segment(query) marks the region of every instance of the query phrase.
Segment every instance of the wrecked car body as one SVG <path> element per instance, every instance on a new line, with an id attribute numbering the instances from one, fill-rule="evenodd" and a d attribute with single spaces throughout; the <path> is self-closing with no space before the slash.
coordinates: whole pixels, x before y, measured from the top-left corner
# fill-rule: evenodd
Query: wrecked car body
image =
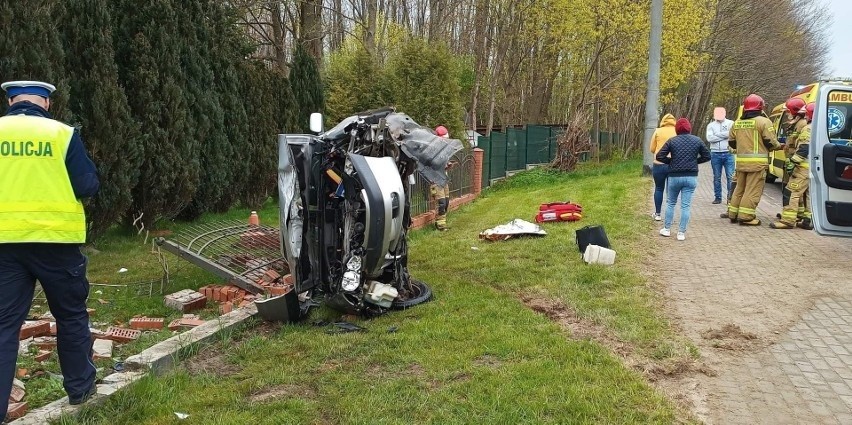
<path id="1" fill-rule="evenodd" d="M 392 309 L 406 308 L 429 300 L 432 295 L 428 285 L 411 277 L 408 268 L 408 230 L 411 223 L 411 189 L 416 171 L 435 184 L 443 185 L 447 182 L 446 167 L 451 157 L 463 147 L 460 140 L 440 138 L 405 114 L 387 108 L 352 115 L 327 131 L 312 135 L 279 134 L 278 183 L 282 250 L 296 285 L 289 297 L 299 296 L 303 299 L 323 299 L 325 304 L 337 310 L 352 314 L 375 316 Z"/>

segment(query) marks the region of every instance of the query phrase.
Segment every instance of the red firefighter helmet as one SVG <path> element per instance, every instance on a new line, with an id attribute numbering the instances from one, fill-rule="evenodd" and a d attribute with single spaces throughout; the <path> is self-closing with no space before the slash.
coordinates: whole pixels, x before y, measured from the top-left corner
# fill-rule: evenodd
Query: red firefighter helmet
<path id="1" fill-rule="evenodd" d="M 813 102 L 809 103 L 803 108 L 805 117 L 808 122 L 812 122 L 813 116 L 815 109 L 815 104 L 816 103 Z"/>
<path id="2" fill-rule="evenodd" d="M 790 98 L 785 102 L 785 106 L 788 112 L 792 115 L 796 115 L 801 112 L 802 108 L 804 108 L 806 104 L 805 101 L 800 98 Z"/>
<path id="3" fill-rule="evenodd" d="M 435 128 L 435 132 L 437 136 L 442 137 L 447 137 L 448 135 L 448 131 L 446 127 L 443 126 L 439 126 Z"/>
<path id="4" fill-rule="evenodd" d="M 760 111 L 764 109 L 765 103 L 763 99 L 758 95 L 754 94 L 750 94 L 744 99 L 743 106 L 743 111 Z"/>

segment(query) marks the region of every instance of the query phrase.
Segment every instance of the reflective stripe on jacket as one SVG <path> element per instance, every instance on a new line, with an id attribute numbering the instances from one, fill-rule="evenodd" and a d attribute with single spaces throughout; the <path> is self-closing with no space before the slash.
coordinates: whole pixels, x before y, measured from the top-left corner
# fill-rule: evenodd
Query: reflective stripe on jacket
<path id="1" fill-rule="evenodd" d="M 767 139 L 774 149 L 779 147 L 771 120 L 761 116 L 757 116 L 752 118 L 739 119 L 735 122 L 730 134 L 730 142 L 736 150 L 736 163 L 737 170 L 748 172 L 762 171 L 769 165 L 769 150 L 763 141 Z"/>
<path id="2" fill-rule="evenodd" d="M 72 127 L 48 118 L 24 115 L 0 116 L 0 243 L 21 243 L 26 242 L 49 243 L 86 243 L 86 223 L 83 205 L 75 196 L 65 163 L 65 157 L 74 131 Z"/>

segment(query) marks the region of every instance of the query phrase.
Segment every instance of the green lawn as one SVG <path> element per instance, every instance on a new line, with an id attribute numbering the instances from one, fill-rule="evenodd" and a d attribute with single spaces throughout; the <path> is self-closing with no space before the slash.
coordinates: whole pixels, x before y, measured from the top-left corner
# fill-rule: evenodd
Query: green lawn
<path id="1" fill-rule="evenodd" d="M 592 341 L 572 339 L 558 324 L 526 307 L 520 299 L 531 296 L 559 301 L 575 310 L 580 318 L 634 347 L 636 355 L 663 362 L 693 355 L 695 350 L 674 334 L 660 312 L 657 300 L 638 271 L 654 246 L 648 237 L 651 224 L 646 213 L 650 182 L 638 176 L 641 166 L 636 160 L 586 169 L 570 175 L 537 171 L 522 174 L 488 191 L 476 202 L 450 214 L 451 232 L 417 231 L 412 236 L 412 274 L 432 284 L 436 301 L 359 324 L 369 329 L 366 333 L 329 335 L 324 328 L 310 325 L 316 319 L 336 319 L 338 314 L 323 308 L 301 325 L 256 325 L 206 348 L 176 371 L 160 377 L 149 377 L 112 397 L 103 407 L 85 409 L 79 417 L 59 420 L 64 424 L 176 424 L 175 412 L 189 413 L 188 424 L 390 423 L 671 423 L 680 419 L 672 404 L 650 388 L 636 372 L 627 369 L 603 347 Z M 547 237 L 480 243 L 478 231 L 520 217 L 531 221 L 539 203 L 571 199 L 585 206 L 584 219 L 579 223 L 546 224 Z M 603 223 L 618 255 L 616 265 L 609 267 L 583 265 L 573 239 L 576 227 Z M 124 259 L 120 237 L 98 248 Z M 274 213 L 266 212 L 261 217 L 274 220 Z"/>

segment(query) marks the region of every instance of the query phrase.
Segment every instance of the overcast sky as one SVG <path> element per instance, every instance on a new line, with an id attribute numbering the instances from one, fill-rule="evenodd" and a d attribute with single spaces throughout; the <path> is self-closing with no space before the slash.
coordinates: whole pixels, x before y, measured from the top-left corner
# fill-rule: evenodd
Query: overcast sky
<path id="1" fill-rule="evenodd" d="M 828 74 L 832 77 L 847 77 L 852 78 L 852 41 L 852 1 L 848 0 L 826 0 L 826 4 L 831 10 L 831 14 L 833 18 L 831 33 L 832 40 L 831 45 L 831 57 L 829 63 L 830 69 Z"/>

